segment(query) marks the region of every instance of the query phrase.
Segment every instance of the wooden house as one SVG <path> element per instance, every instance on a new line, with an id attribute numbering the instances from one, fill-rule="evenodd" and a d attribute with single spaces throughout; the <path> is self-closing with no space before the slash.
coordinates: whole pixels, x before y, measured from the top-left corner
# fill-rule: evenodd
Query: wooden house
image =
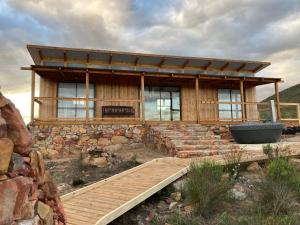
<path id="1" fill-rule="evenodd" d="M 271 64 L 267 62 L 221 59 L 164 55 L 121 52 L 100 50 L 28 45 L 28 50 L 33 60 L 34 64 L 29 67 L 23 67 L 22 69 L 32 71 L 32 81 L 31 94 L 32 98 L 31 111 L 31 121 L 37 124 L 74 123 L 86 123 L 90 124 L 123 122 L 130 123 L 140 123 L 156 121 L 177 121 L 197 123 L 233 123 L 259 120 L 256 98 L 256 86 L 274 83 L 278 118 L 280 119 L 278 88 L 279 78 L 256 77 L 255 74 Z M 36 73 L 39 77 L 39 96 L 35 96 Z M 38 107 L 38 115 L 35 115 L 35 107 Z"/>

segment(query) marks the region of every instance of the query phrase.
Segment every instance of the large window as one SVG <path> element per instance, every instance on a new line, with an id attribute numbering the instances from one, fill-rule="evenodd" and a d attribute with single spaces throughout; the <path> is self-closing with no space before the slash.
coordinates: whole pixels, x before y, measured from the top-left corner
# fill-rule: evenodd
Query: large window
<path id="1" fill-rule="evenodd" d="M 75 98 L 84 98 L 81 100 L 58 100 L 57 109 L 57 114 L 58 118 L 84 118 L 86 115 L 86 108 L 85 110 L 86 104 L 85 98 L 86 96 L 86 88 L 85 83 L 64 83 L 60 82 L 59 84 L 58 82 L 58 97 Z M 89 105 L 89 117 L 94 117 L 94 102 L 90 100 Z M 94 84 L 90 84 L 90 98 L 94 98 Z"/>
<path id="2" fill-rule="evenodd" d="M 149 86 L 145 86 L 145 120 L 156 121 L 180 121 L 180 88 L 176 87 L 169 87 Z"/>
<path id="3" fill-rule="evenodd" d="M 239 119 L 242 117 L 241 106 L 240 104 L 221 104 L 223 103 L 219 104 L 219 118 L 222 119 Z M 229 102 L 233 103 L 237 102 L 241 102 L 240 90 L 230 89 L 219 89 L 218 92 L 218 101 L 221 102 Z"/>

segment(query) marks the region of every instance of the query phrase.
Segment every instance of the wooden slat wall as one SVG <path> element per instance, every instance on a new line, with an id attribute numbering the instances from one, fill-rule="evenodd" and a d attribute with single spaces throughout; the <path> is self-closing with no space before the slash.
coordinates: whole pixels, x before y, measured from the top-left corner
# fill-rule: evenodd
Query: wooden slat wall
<path id="1" fill-rule="evenodd" d="M 195 84 L 194 80 L 189 81 L 191 82 L 187 82 L 183 84 L 182 83 L 181 90 L 181 117 L 182 121 L 196 121 L 196 107 L 195 88 Z"/>
<path id="2" fill-rule="evenodd" d="M 57 88 L 57 84 L 56 80 L 53 80 L 48 78 L 40 77 L 40 97 L 56 97 Z M 56 100 L 40 100 L 41 102 L 39 109 L 39 113 L 40 117 L 39 119 L 45 119 L 52 118 L 56 117 L 56 104 L 57 106 Z"/>
<path id="3" fill-rule="evenodd" d="M 117 79 L 108 77 L 90 81 L 95 84 L 95 98 L 100 99 L 106 99 L 137 100 L 139 99 L 139 80 L 137 79 L 119 78 Z M 193 79 L 189 81 L 181 84 L 181 113 L 182 121 L 191 121 L 196 122 L 196 111 L 195 84 Z M 218 101 L 217 94 L 217 88 L 208 84 L 204 81 L 199 81 L 199 101 Z M 51 79 L 40 77 L 40 97 L 56 97 L 57 85 L 57 81 Z M 199 107 L 200 121 L 209 121 L 218 119 L 218 106 L 215 104 L 200 104 Z M 40 119 L 56 118 L 56 100 L 40 100 L 43 102 L 40 106 Z M 95 117 L 102 117 L 102 105 L 118 105 L 133 106 L 135 109 L 135 118 L 139 118 L 139 102 L 96 102 L 95 109 Z M 256 102 L 256 87 L 247 87 L 245 90 L 245 100 L 249 102 Z M 246 106 L 246 115 L 248 119 L 255 120 L 258 118 L 257 111 L 257 106 L 254 104 Z"/>
<path id="4" fill-rule="evenodd" d="M 256 120 L 258 119 L 258 115 L 257 104 L 250 104 L 246 105 L 246 118 L 249 120 Z M 248 102 L 256 102 L 256 88 L 254 87 L 247 87 L 249 88 L 245 88 L 245 101 Z"/>
<path id="5" fill-rule="evenodd" d="M 107 99 L 134 100 L 138 100 L 139 98 L 139 84 L 138 80 L 134 79 L 122 78 L 115 79 L 111 78 L 103 78 L 105 79 L 97 80 L 95 83 L 95 98 L 100 99 Z M 102 117 L 102 106 L 105 105 L 116 105 L 131 106 L 135 108 L 135 117 L 138 118 L 139 116 L 139 106 L 138 102 L 97 102 L 96 105 L 96 117 Z"/>
<path id="6" fill-rule="evenodd" d="M 218 119 L 218 105 L 216 104 L 200 104 L 199 109 L 200 117 L 200 121 L 207 121 L 214 120 Z M 199 94 L 200 103 L 202 101 L 218 101 L 218 89 L 214 87 L 208 86 L 207 85 L 204 80 L 199 84 L 200 89 Z"/>

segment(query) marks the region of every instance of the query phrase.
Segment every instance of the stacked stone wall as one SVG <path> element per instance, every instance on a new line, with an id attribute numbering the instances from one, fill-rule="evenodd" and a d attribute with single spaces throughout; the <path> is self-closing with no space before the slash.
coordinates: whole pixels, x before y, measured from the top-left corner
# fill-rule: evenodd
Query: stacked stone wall
<path id="1" fill-rule="evenodd" d="M 66 224 L 63 207 L 55 184 L 54 184 L 50 175 L 46 170 L 42 155 L 39 151 L 35 151 L 32 147 L 32 137 L 25 124 L 19 112 L 11 102 L 0 93 L 0 225 L 62 225 Z"/>
<path id="2" fill-rule="evenodd" d="M 105 152 L 110 152 L 112 153 L 121 150 L 140 148 L 144 147 L 144 137 L 145 129 L 143 125 L 71 125 L 47 126 L 41 125 L 43 126 L 31 126 L 30 129 L 33 136 L 33 146 L 40 151 L 44 158 L 49 159 L 54 159 L 70 157 L 89 152 L 89 150 L 97 148 Z"/>

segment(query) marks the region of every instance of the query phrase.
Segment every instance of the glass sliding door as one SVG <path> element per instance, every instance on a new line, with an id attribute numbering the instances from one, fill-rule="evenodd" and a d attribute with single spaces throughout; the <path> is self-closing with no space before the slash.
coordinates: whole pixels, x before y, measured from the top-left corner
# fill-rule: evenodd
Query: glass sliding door
<path id="1" fill-rule="evenodd" d="M 152 121 L 180 121 L 180 88 L 176 87 L 169 87 L 149 86 L 145 86 L 145 119 Z"/>

